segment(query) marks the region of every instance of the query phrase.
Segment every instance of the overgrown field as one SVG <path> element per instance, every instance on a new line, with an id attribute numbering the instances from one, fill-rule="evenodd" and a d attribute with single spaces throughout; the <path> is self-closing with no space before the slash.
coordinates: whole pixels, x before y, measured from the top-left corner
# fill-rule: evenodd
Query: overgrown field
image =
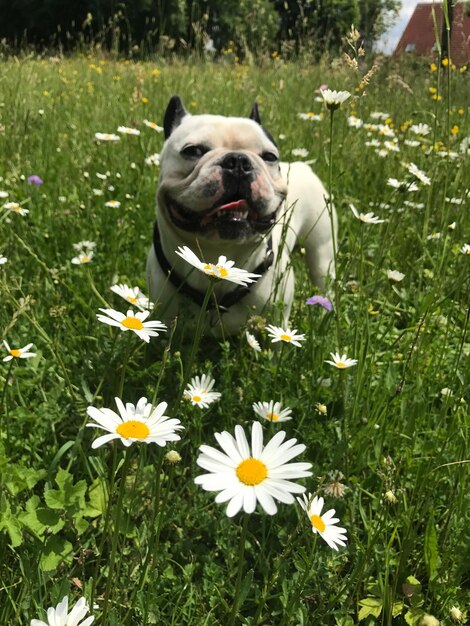
<path id="1" fill-rule="evenodd" d="M 313 66 L 272 61 L 247 67 L 228 57 L 224 63 L 159 65 L 88 58 L 3 60 L 0 75 L 0 328 L 4 361 L 0 361 L 1 438 L 0 443 L 0 624 L 25 625 L 67 596 L 71 606 L 84 596 L 97 625 L 187 624 L 307 625 L 438 624 L 448 625 L 465 620 L 470 570 L 470 501 L 468 493 L 468 448 L 470 255 L 469 174 L 470 133 L 468 72 L 447 65 L 383 65 L 366 86 L 360 81 L 371 65 L 357 72 L 340 62 Z M 333 301 L 333 311 L 305 301 L 316 292 L 309 283 L 300 248 L 294 260 L 297 288 L 290 326 L 306 336 L 299 346 L 272 343 L 265 326 L 281 322 L 273 312 L 250 322 L 250 332 L 260 342 L 260 353 L 248 345 L 244 331 L 220 341 L 203 335 L 199 346 L 183 315 L 148 342 L 98 321 L 99 307 L 126 312 L 131 306 L 109 289 L 119 282 L 146 291 L 145 260 L 152 238 L 158 159 L 164 136 L 143 120 L 162 124 L 166 104 L 173 93 L 181 95 L 190 111 L 246 116 L 257 99 L 264 124 L 278 141 L 283 159 L 308 160 L 333 194 L 339 217 L 337 281 L 325 294 Z M 296 481 L 326 501 L 347 533 L 346 546 L 332 549 L 298 503 L 279 503 L 276 515 L 240 512 L 233 517 L 193 480 L 206 471 L 196 464 L 201 443 L 220 449 L 214 434 L 242 425 L 248 438 L 255 420 L 263 421 L 264 444 L 281 429 L 307 447 L 294 461 L 312 463 L 312 476 Z M 165 414 L 181 421 L 180 439 L 161 446 L 136 442 L 127 448 L 119 438 L 94 449 L 91 444 L 104 431 L 87 428 L 89 407 L 116 409 L 115 397 L 134 404 L 144 395 L 152 403 L 168 402 Z M 183 387 L 191 377 L 208 374 L 221 398 L 203 409 L 183 396 Z M 278 402 L 292 410 L 292 420 L 276 424 L 254 414 L 253 402 Z M 331 116 L 316 90 L 323 84 L 353 94 Z M 333 351 L 357 360 L 357 364 L 342 370 L 325 362 Z M 96 140 L 96 132 L 117 134 L 119 141 Z M 34 357 L 22 358 L 18 350 L 29 345 Z M 140 130 L 140 135 L 117 132 L 119 126 Z M 72 263 L 81 252 L 92 258 L 86 263 Z M 161 320 L 158 305 L 148 320 Z"/>

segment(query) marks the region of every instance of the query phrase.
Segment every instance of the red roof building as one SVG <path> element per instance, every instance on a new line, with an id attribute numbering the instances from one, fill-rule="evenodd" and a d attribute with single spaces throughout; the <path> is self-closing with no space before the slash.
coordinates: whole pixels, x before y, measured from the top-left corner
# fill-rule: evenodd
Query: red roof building
<path id="1" fill-rule="evenodd" d="M 441 39 L 443 27 L 443 12 L 441 4 L 433 3 L 418 3 L 400 39 L 394 52 L 395 57 L 405 52 L 421 56 L 433 57 L 437 56 L 437 49 L 433 13 L 434 9 L 437 32 Z M 470 17 L 467 2 L 457 2 L 453 8 L 451 34 L 450 57 L 454 63 L 463 64 L 470 61 Z"/>

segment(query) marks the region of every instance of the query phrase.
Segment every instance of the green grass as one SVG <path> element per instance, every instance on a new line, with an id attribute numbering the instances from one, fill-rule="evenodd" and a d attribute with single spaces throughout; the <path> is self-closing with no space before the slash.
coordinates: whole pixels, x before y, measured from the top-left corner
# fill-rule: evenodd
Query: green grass
<path id="1" fill-rule="evenodd" d="M 73 604 L 81 594 L 98 605 L 92 610 L 98 625 L 106 603 L 106 624 L 229 624 L 238 572 L 242 574 L 237 624 L 414 625 L 428 612 L 450 626 L 452 605 L 465 609 L 469 582 L 468 413 L 468 354 L 469 256 L 459 252 L 469 235 L 469 169 L 459 143 L 470 134 L 468 76 L 458 71 L 432 73 L 427 66 L 383 66 L 364 94 L 355 90 L 361 79 L 344 66 L 268 63 L 263 66 L 131 63 L 85 59 L 26 59 L 2 61 L 0 80 L 0 188 L 31 211 L 27 216 L 0 212 L 0 251 L 9 261 L 0 267 L 0 335 L 16 348 L 33 341 L 36 358 L 1 364 L 0 623 L 26 625 L 67 594 Z M 328 182 L 329 121 L 305 122 L 296 113 L 322 110 L 313 93 L 322 82 L 357 95 L 334 114 L 331 183 L 339 216 L 338 317 L 304 303 L 311 290 L 300 251 L 296 255 L 297 292 L 290 324 L 307 335 L 302 348 L 273 349 L 264 330 L 254 329 L 264 349 L 257 357 L 242 335 L 219 342 L 204 336 L 191 374 L 212 373 L 222 398 L 205 411 L 176 400 L 187 372 L 193 332 L 181 315 L 174 329 L 145 345 L 136 337 L 105 326 L 96 320 L 97 308 L 108 305 L 124 311 L 125 304 L 108 289 L 117 281 L 145 288 L 145 259 L 151 239 L 158 168 L 143 161 L 162 147 L 162 136 L 142 125 L 144 118 L 160 123 L 170 95 L 181 94 L 190 111 L 245 115 L 257 99 L 264 123 L 277 138 L 285 160 L 293 148 L 305 147 L 319 177 Z M 308 447 L 301 460 L 313 463 L 313 478 L 301 481 L 309 491 L 323 495 L 348 532 L 348 546 L 335 553 L 311 532 L 309 521 L 297 505 L 282 505 L 272 519 L 258 510 L 248 521 L 242 570 L 238 570 L 243 515 L 228 520 L 224 507 L 193 483 L 199 444 L 216 445 L 214 433 L 253 423 L 252 402 L 272 399 L 292 407 L 294 418 L 284 429 Z M 177 416 L 185 426 L 181 441 L 162 450 L 152 446 L 131 446 L 128 457 L 119 442 L 91 450 L 96 432 L 85 428 L 87 406 L 115 408 L 114 396 L 135 403 L 142 395 L 169 403 L 168 415 Z M 373 111 L 387 111 L 399 137 L 400 152 L 381 158 L 364 142 L 380 135 L 346 125 L 351 111 L 366 122 Z M 411 160 L 431 178 L 432 184 L 407 195 L 386 185 L 387 178 L 405 179 Z M 73 244 L 86 238 L 98 244 L 92 264 L 72 266 Z M 97 144 L 94 132 L 115 132 L 119 124 L 141 128 L 141 137 L 123 136 L 118 144 Z M 338 349 L 359 360 L 357 366 L 341 373 L 323 362 Z M 409 123 L 428 123 L 432 130 L 419 147 L 405 146 Z M 324 495 L 329 473 L 340 471 L 347 489 L 342 499 Z M 382 225 L 364 224 L 353 217 L 349 202 L 386 220 Z M 179 451 L 182 461 L 173 467 L 162 458 L 169 448 Z M 459 155 L 454 159 L 443 158 L 433 147 L 440 142 Z M 400 284 L 387 280 L 386 269 L 398 269 L 406 275 Z M 31 174 L 39 174 L 45 183 L 39 188 L 24 181 Z M 438 86 L 442 100 L 432 100 L 428 88 Z M 115 567 L 107 587 L 113 545 L 116 552 Z M 121 201 L 120 209 L 103 206 L 111 198 Z M 265 440 L 280 427 L 266 424 Z M 423 204 L 420 209 L 404 205 L 404 199 Z M 327 416 L 316 411 L 316 402 L 326 405 Z M 446 196 L 464 200 L 461 205 L 446 202 Z M 105 182 L 95 173 L 109 173 Z"/>

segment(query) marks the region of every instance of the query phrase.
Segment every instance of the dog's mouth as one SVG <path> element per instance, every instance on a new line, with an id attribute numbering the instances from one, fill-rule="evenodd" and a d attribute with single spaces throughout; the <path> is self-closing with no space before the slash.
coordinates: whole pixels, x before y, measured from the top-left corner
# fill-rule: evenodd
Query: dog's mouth
<path id="1" fill-rule="evenodd" d="M 264 232 L 273 226 L 276 220 L 277 209 L 267 215 L 262 215 L 256 204 L 242 198 L 228 199 L 204 212 L 196 212 L 189 209 L 167 196 L 168 213 L 172 221 L 177 227 L 187 231 L 209 234 L 213 231 L 228 239 L 233 239 L 246 234 L 251 231 L 258 232 Z"/>

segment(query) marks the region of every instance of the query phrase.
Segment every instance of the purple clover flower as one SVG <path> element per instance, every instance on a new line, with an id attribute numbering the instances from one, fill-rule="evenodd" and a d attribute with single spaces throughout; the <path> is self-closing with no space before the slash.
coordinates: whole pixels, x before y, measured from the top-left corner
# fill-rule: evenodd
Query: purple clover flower
<path id="1" fill-rule="evenodd" d="M 326 310 L 331 311 L 333 310 L 333 306 L 331 302 L 327 297 L 319 295 L 315 295 L 310 297 L 306 300 L 306 304 L 311 305 L 319 305 L 326 309 Z"/>
<path id="2" fill-rule="evenodd" d="M 27 180 L 29 184 L 33 184 L 39 186 L 40 186 L 43 184 L 43 180 L 37 175 L 32 175 L 28 177 Z"/>

